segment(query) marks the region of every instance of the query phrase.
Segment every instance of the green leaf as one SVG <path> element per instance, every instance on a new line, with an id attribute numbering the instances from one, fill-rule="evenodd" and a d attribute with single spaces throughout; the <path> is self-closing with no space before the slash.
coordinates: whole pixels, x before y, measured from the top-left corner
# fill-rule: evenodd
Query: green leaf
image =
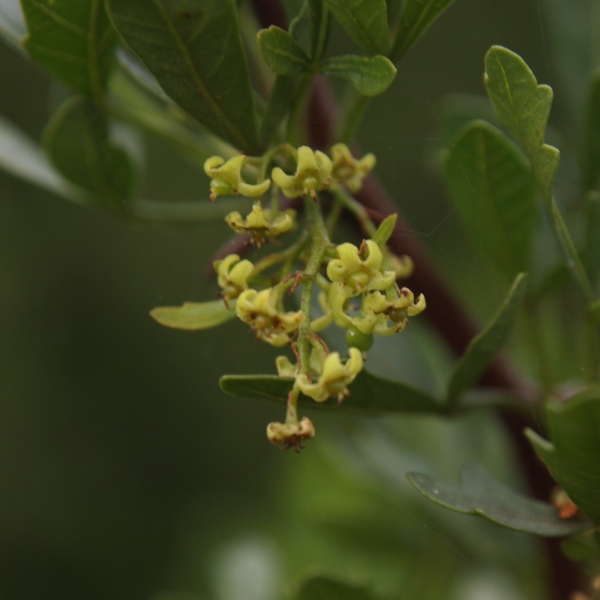
<path id="1" fill-rule="evenodd" d="M 499 310 L 485 329 L 472 340 L 465 353 L 456 366 L 449 383 L 447 393 L 447 403 L 451 409 L 457 406 L 463 394 L 476 383 L 496 354 L 506 342 L 525 296 L 528 276 L 522 273 L 517 276 L 502 305 Z"/>
<path id="2" fill-rule="evenodd" d="M 375 96 L 386 90 L 395 78 L 396 69 L 389 59 L 380 55 L 369 58 L 355 55 L 346 55 L 328 59 L 322 63 L 320 70 L 327 75 L 341 77 L 349 80 L 360 93 L 366 96 Z"/>
<path id="3" fill-rule="evenodd" d="M 396 30 L 399 23 L 400 16 L 403 6 L 404 0 L 386 0 L 387 14 L 388 23 L 391 30 L 394 31 Z"/>
<path id="4" fill-rule="evenodd" d="M 41 188 L 78 203 L 84 203 L 85 199 L 80 193 L 59 175 L 49 162 L 40 146 L 31 140 L 11 123 L 6 120 L 0 115 L 0 167 L 13 175 Z"/>
<path id="5" fill-rule="evenodd" d="M 293 600 L 374 600 L 374 596 L 370 592 L 368 587 L 361 585 L 348 582 L 326 575 L 314 575 L 304 580 L 293 595 Z"/>
<path id="6" fill-rule="evenodd" d="M 21 41 L 27 32 L 21 9 L 19 3 L 14 0 L 0 0 L 0 37 L 7 42 L 13 50 L 23 53 Z"/>
<path id="7" fill-rule="evenodd" d="M 560 153 L 557 149 L 544 143 L 545 130 L 550 112 L 553 96 L 552 89 L 546 85 L 538 85 L 535 76 L 521 57 L 507 49 L 499 46 L 493 46 L 486 55 L 484 80 L 488 94 L 501 121 L 516 138 L 524 149 L 532 164 L 542 196 L 547 199 L 552 196 L 552 186 L 558 166 Z"/>
<path id="8" fill-rule="evenodd" d="M 591 286 L 595 289 L 600 282 L 600 193 L 596 192 L 592 192 L 588 194 L 588 203 L 585 221 L 587 225 L 585 239 L 585 244 L 582 254 L 582 260 L 589 278 Z"/>
<path id="9" fill-rule="evenodd" d="M 117 37 L 107 17 L 102 0 L 21 0 L 21 4 L 26 20 L 29 33 L 23 43 L 32 58 L 76 91 L 83 94 L 101 97 L 104 91 L 109 74 L 114 63 L 114 49 Z"/>
<path id="10" fill-rule="evenodd" d="M 529 270 L 533 243 L 538 221 L 538 209 L 536 201 L 536 185 L 530 165 L 520 151 L 502 132 L 482 121 L 475 121 L 463 129 L 450 147 L 445 164 L 445 176 L 450 195 L 468 233 L 476 244 L 483 246 L 502 271 L 512 279 L 519 272 Z"/>
<path id="11" fill-rule="evenodd" d="M 538 455 L 546 464 L 552 476 L 584 514 L 596 523 L 600 523 L 600 447 L 600 387 L 594 386 L 572 397 L 566 401 L 554 401 L 546 404 L 546 413 L 551 442 L 544 439 L 531 430 L 527 430 L 526 434 Z"/>
<path id="12" fill-rule="evenodd" d="M 454 0 L 405 0 L 401 18 L 400 25 L 390 56 L 395 63 L 398 60 L 412 47 L 431 25 Z"/>
<path id="13" fill-rule="evenodd" d="M 227 159 L 237 155 L 237 150 L 205 129 L 201 128 L 181 111 L 161 92 L 163 99 L 159 98 L 133 74 L 126 68 L 120 68 L 111 79 L 110 102 L 110 112 L 112 116 L 136 126 L 168 143 L 193 165 L 199 168 L 209 156 L 218 155 Z"/>
<path id="14" fill-rule="evenodd" d="M 392 235 L 397 221 L 398 215 L 394 213 L 385 218 L 380 224 L 376 231 L 372 236 L 372 240 L 376 242 L 380 247 L 384 246 Z"/>
<path id="15" fill-rule="evenodd" d="M 153 75 L 166 93 L 184 109 L 202 124 L 237 147 L 251 153 L 258 147 L 254 103 L 247 65 L 238 28 L 236 8 L 233 0 L 195 0 L 184 5 L 164 0 L 107 0 L 108 12 L 115 27 L 124 40 Z"/>
<path id="16" fill-rule="evenodd" d="M 387 8 L 384 0 L 324 0 L 336 19 L 353 39 L 358 44 L 371 54 L 387 54 L 389 47 L 389 32 L 387 20 Z"/>
<path id="17" fill-rule="evenodd" d="M 525 497 L 514 492 L 496 481 L 479 465 L 466 463 L 461 470 L 460 482 L 456 484 L 443 482 L 421 473 L 410 473 L 406 476 L 410 482 L 423 496 L 445 508 L 461 513 L 480 516 L 498 525 L 514 530 L 546 537 L 558 537 L 572 534 L 590 527 L 589 521 L 581 519 L 562 520 L 552 505 Z"/>
<path id="18" fill-rule="evenodd" d="M 300 395 L 300 404 L 316 408 L 365 411 L 371 413 L 397 412 L 402 413 L 439 413 L 442 409 L 441 405 L 434 397 L 403 382 L 387 380 L 363 370 L 349 387 L 350 395 L 339 408 L 334 400 L 319 403 Z M 267 375 L 253 376 L 226 375 L 220 378 L 220 385 L 222 390 L 232 395 L 250 398 L 260 398 L 287 402 L 287 397 L 293 386 L 293 379 Z"/>
<path id="19" fill-rule="evenodd" d="M 563 552 L 570 558 L 575 561 L 597 560 L 600 559 L 600 530 L 596 529 L 591 529 L 575 535 L 565 540 L 561 545 Z"/>
<path id="20" fill-rule="evenodd" d="M 232 302 L 228 308 L 222 300 L 216 300 L 202 303 L 185 303 L 179 307 L 159 307 L 152 310 L 150 314 L 158 323 L 171 328 L 193 331 L 211 328 L 222 324 L 236 317 L 235 302 Z"/>
<path id="21" fill-rule="evenodd" d="M 289 33 L 280 28 L 275 26 L 271 26 L 258 32 L 257 39 L 260 52 L 264 60 L 271 69 L 278 75 L 291 75 L 301 73 L 308 70 L 310 60 L 300 45 L 291 37 Z"/>
<path id="22" fill-rule="evenodd" d="M 64 177 L 74 184 L 86 190 L 98 199 L 101 206 L 122 210 L 126 201 L 132 196 L 134 185 L 134 172 L 133 167 L 125 151 L 111 143 L 105 118 L 92 102 L 83 97 L 74 97 L 63 104 L 55 114 L 44 132 L 43 143 L 53 164 Z"/>
<path id="23" fill-rule="evenodd" d="M 586 115 L 586 120 L 584 126 L 584 184 L 587 190 L 598 190 L 600 174 L 600 71 L 596 71 L 592 76 L 589 93 Z"/>
<path id="24" fill-rule="evenodd" d="M 500 119 L 521 144 L 531 163 L 538 188 L 542 197 L 551 225 L 564 257 L 566 263 L 587 301 L 591 301 L 593 296 L 590 284 L 576 249 L 552 195 L 552 188 L 559 162 L 559 150 L 544 143 L 545 130 L 550 112 L 553 94 L 551 88 L 546 85 L 538 85 L 535 76 L 521 57 L 507 49 L 499 46 L 493 46 L 486 55 L 484 80 L 488 94 Z"/>

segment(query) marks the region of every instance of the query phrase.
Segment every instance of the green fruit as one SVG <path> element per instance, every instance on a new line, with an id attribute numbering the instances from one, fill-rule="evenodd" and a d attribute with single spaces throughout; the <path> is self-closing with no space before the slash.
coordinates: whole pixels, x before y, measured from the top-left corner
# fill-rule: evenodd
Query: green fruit
<path id="1" fill-rule="evenodd" d="M 345 339 L 349 347 L 354 347 L 364 352 L 368 351 L 372 346 L 374 341 L 373 334 L 366 334 L 362 332 L 355 326 L 351 326 L 346 331 Z"/>

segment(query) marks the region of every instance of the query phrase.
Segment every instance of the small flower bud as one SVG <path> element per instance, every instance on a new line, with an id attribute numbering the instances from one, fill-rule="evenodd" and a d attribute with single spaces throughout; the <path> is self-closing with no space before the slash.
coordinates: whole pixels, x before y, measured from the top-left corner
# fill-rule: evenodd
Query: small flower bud
<path id="1" fill-rule="evenodd" d="M 225 220 L 230 227 L 238 233 L 248 233 L 251 237 L 251 242 L 256 244 L 259 247 L 268 239 L 274 238 L 282 234 L 291 230 L 295 224 L 295 211 L 289 209 L 280 213 L 275 218 L 271 218 L 271 209 L 263 209 L 259 202 L 253 205 L 252 211 L 244 220 L 240 213 L 236 211 L 228 214 Z"/>
<path id="2" fill-rule="evenodd" d="M 315 434 L 315 430 L 312 422 L 305 416 L 299 423 L 291 424 L 275 422 L 270 423 L 267 428 L 267 437 L 272 444 L 280 446 L 283 449 L 293 448 L 297 452 L 303 448 L 302 443 L 306 440 L 313 438 Z"/>

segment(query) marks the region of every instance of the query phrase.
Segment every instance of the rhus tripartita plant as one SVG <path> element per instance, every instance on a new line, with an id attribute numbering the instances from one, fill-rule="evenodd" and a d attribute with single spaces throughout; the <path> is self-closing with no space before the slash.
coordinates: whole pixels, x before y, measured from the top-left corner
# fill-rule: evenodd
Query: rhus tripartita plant
<path id="1" fill-rule="evenodd" d="M 216 328 L 237 318 L 259 345 L 274 347 L 272 373 L 220 374 L 220 388 L 231 396 L 279 402 L 282 420 L 264 424 L 269 442 L 296 453 L 313 442 L 319 424 L 301 412 L 318 406 L 333 414 L 422 416 L 451 421 L 483 414 L 501 424 L 518 463 L 511 481 L 520 491 L 498 481 L 471 456 L 455 484 L 442 474 L 410 471 L 407 479 L 423 498 L 452 511 L 479 516 L 504 528 L 540 537 L 549 572 L 546 582 L 523 593 L 536 598 L 599 599 L 600 523 L 600 103 L 600 76 L 569 91 L 572 131 L 569 135 L 549 126 L 553 89 L 540 83 L 523 58 L 503 46 L 493 45 L 482 58 L 482 97 L 453 97 L 439 109 L 442 141 L 432 154 L 467 244 L 486 266 L 486 276 L 471 271 L 468 258 L 460 269 L 473 281 L 493 280 L 496 306 L 479 329 L 467 293 L 450 286 L 398 211 L 399 205 L 376 179 L 378 164 L 390 162 L 356 139 L 373 97 L 384 94 L 397 77 L 397 67 L 453 0 L 138 0 L 25 0 L 0 3 L 0 34 L 9 46 L 47 71 L 63 86 L 39 148 L 7 123 L 2 123 L 0 164 L 9 172 L 81 205 L 138 222 L 218 220 L 232 235 L 231 241 L 205 258 L 218 289 L 215 300 L 154 308 L 150 315 L 166 327 L 194 331 Z M 164 141 L 198 170 L 194 202 L 143 200 L 139 191 L 145 168 L 135 151 L 139 133 Z M 382 376 L 376 347 L 398 342 L 414 324 L 456 355 L 438 370 L 440 385 L 420 385 L 412 378 Z M 455 598 L 457 594 L 405 587 L 392 577 L 386 584 L 364 585 L 319 573 L 307 577 L 288 593 L 294 598 Z M 557 0 L 546 1 L 558 32 L 562 25 Z M 354 45 L 354 54 L 339 54 L 336 47 Z M 236 348 L 231 348 L 231 371 L 236 371 Z M 329 46 L 332 30 L 344 42 Z M 561 160 L 562 146 L 575 152 Z"/>

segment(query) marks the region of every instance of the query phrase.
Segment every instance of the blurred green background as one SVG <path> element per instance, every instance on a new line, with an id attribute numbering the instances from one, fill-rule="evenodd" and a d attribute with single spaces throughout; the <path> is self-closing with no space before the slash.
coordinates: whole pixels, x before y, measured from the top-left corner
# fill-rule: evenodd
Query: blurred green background
<path id="1" fill-rule="evenodd" d="M 284 407 L 225 396 L 217 385 L 221 373 L 273 373 L 276 350 L 256 343 L 245 327 L 235 321 L 215 330 L 190 334 L 162 328 L 147 315 L 154 306 L 213 299 L 217 288 L 204 274 L 209 255 L 230 236 L 221 222 L 181 225 L 131 222 L 82 209 L 0 172 L 0 600 L 160 599 L 275 600 L 299 574 L 317 568 L 367 582 L 389 598 L 478 600 L 533 599 L 544 596 L 544 573 L 530 538 L 497 530 L 487 523 L 448 514 L 421 499 L 404 481 L 404 472 L 415 468 L 453 479 L 462 461 L 475 458 L 506 482 L 518 483 L 504 439 L 492 417 L 479 414 L 451 422 L 410 417 L 363 420 L 311 411 L 319 435 L 300 456 L 269 446 L 264 434 L 267 422 L 282 419 Z M 447 198 L 434 158 L 443 138 L 441 98 L 454 93 L 483 94 L 483 56 L 491 44 L 503 44 L 523 56 L 541 82 L 552 84 L 558 99 L 551 118 L 554 126 L 577 124 L 584 85 L 573 64 L 585 75 L 591 66 L 578 59 L 569 26 L 584 47 L 591 2 L 568 0 L 457 0 L 399 67 L 394 85 L 372 104 L 359 136 L 362 148 L 378 155 L 378 173 L 411 223 L 410 232 L 428 247 L 446 280 L 481 318 L 491 315 L 505 284 L 486 260 L 470 250 Z M 62 91 L 43 72 L 0 45 L 0 112 L 37 140 Z M 415 324 L 393 344 L 377 344 L 368 366 L 391 376 L 407 378 L 435 389 L 443 379 L 449 356 L 423 324 Z M 203 173 L 154 140 L 143 139 L 143 157 L 147 174 L 141 188 L 144 197 L 161 200 L 206 198 L 207 181 Z M 351 48 L 351 42 L 334 26 L 332 46 L 336 52 Z M 575 127 L 562 143 L 575 148 L 579 139 Z M 551 18 L 567 11 L 570 17 L 557 28 Z M 565 47 L 576 53 L 568 69 L 564 68 Z"/>

